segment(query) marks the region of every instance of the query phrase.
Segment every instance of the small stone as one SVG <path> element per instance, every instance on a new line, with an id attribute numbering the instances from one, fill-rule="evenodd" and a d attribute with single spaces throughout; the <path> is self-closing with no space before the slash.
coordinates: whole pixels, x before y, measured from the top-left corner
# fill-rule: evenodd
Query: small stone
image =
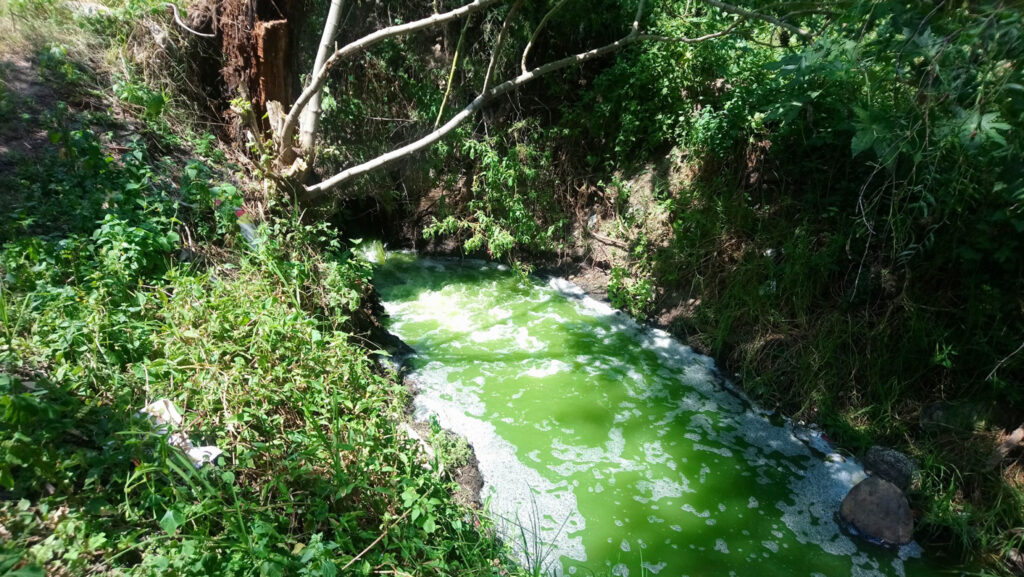
<path id="1" fill-rule="evenodd" d="M 1024 553 L 1023 555 L 1019 549 L 1010 549 L 1005 553 L 1004 558 L 1007 564 L 1015 576 L 1016 575 L 1024 575 Z"/>
<path id="2" fill-rule="evenodd" d="M 879 542 L 884 545 L 903 545 L 912 541 L 913 529 L 913 519 L 909 504 L 903 492 L 894 484 L 878 476 L 874 476 L 866 479 L 854 487 L 848 494 L 841 504 L 840 513 L 842 520 L 851 526 L 857 533 L 871 541 Z"/>
<path id="3" fill-rule="evenodd" d="M 912 460 L 905 455 L 893 449 L 879 446 L 873 446 L 867 452 L 864 459 L 864 466 L 872 475 L 880 477 L 894 484 L 902 491 L 906 491 L 910 486 L 916 468 Z"/>

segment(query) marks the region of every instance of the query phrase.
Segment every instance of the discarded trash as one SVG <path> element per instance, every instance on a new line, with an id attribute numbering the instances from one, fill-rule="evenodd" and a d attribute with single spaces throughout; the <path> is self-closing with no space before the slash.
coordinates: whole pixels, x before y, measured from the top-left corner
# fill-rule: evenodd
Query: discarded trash
<path id="1" fill-rule="evenodd" d="M 141 414 L 146 415 L 155 426 L 158 433 L 162 435 L 168 435 L 171 426 L 176 428 L 180 427 L 183 421 L 181 414 L 173 403 L 167 399 L 160 399 L 151 403 L 141 410 Z M 224 452 L 216 446 L 201 446 L 197 447 L 182 433 L 172 433 L 168 439 L 168 443 L 183 451 L 196 468 L 200 468 L 207 463 L 213 463 Z"/>

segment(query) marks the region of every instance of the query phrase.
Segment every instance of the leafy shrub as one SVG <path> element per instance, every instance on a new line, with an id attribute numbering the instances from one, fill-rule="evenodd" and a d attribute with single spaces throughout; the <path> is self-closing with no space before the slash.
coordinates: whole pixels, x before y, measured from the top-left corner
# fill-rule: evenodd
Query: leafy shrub
<path id="1" fill-rule="evenodd" d="M 646 318 L 653 309 L 655 295 L 652 280 L 649 275 L 642 275 L 638 276 L 631 270 L 617 266 L 612 268 L 608 285 L 608 295 L 613 306 L 625 311 L 633 317 L 642 320 Z"/>
<path id="2" fill-rule="evenodd" d="M 458 235 L 464 238 L 463 245 L 467 251 L 474 252 L 484 249 L 490 258 L 499 259 L 522 252 L 542 253 L 551 250 L 560 239 L 565 220 L 550 190 L 558 185 L 551 171 L 549 152 L 527 140 L 520 142 L 503 142 L 495 136 L 478 140 L 470 139 L 463 141 L 461 153 L 474 163 L 473 196 L 460 214 L 442 214 L 442 218 L 424 229 L 424 237 L 429 238 L 443 234 Z M 514 139 L 526 126 L 518 126 L 509 131 Z"/>

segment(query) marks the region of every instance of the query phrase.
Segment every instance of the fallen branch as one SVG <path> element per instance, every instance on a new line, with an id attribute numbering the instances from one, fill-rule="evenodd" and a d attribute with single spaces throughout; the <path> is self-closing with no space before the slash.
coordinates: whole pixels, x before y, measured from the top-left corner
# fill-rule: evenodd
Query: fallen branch
<path id="1" fill-rule="evenodd" d="M 314 62 L 313 71 L 318 70 L 322 68 L 328 57 L 335 39 L 342 15 L 344 0 L 332 0 Z M 321 110 L 321 91 L 317 91 L 312 96 L 309 103 L 301 114 L 299 122 L 299 149 L 304 150 L 311 150 L 315 142 L 316 133 L 318 129 Z"/>
<path id="2" fill-rule="evenodd" d="M 568 67 L 586 62 L 615 52 L 638 41 L 647 40 L 693 43 L 721 37 L 729 33 L 735 28 L 736 24 L 723 31 L 695 38 L 679 38 L 645 35 L 640 33 L 640 24 L 645 2 L 641 0 L 629 34 L 620 39 L 601 47 L 553 61 L 523 73 L 518 76 L 481 93 L 463 109 L 443 125 L 420 139 L 370 160 L 344 170 L 317 184 L 305 187 L 304 202 L 314 201 L 349 180 L 384 166 L 398 159 L 424 149 L 437 142 L 491 101 L 537 78 Z"/>
<path id="3" fill-rule="evenodd" d="M 724 30 L 692 38 L 640 33 L 640 23 L 644 12 L 645 0 L 640 0 L 632 26 L 627 35 L 607 45 L 556 60 L 530 70 L 525 70 L 526 58 L 538 32 L 555 11 L 569 0 L 561 0 L 544 17 L 525 48 L 521 61 L 522 73 L 492 88 L 489 85 L 506 27 L 519 4 L 512 8 L 499 36 L 486 73 L 483 89 L 469 104 L 448 121 L 428 134 L 406 145 L 344 170 L 316 184 L 304 187 L 303 201 L 314 201 L 352 179 L 382 167 L 394 161 L 427 148 L 440 140 L 490 102 L 542 76 L 610 54 L 639 41 L 671 42 L 689 44 L 720 38 L 732 33 L 744 20 L 759 20 L 773 24 L 807 40 L 813 39 L 811 33 L 778 18 L 715 0 L 703 0 L 709 4 L 726 12 L 738 15 L 739 19 Z M 410 32 L 456 19 L 487 7 L 503 0 L 476 0 L 461 8 L 403 25 L 384 29 L 337 50 L 316 74 L 313 81 L 296 102 L 284 123 L 279 137 L 280 159 L 285 158 L 294 129 L 295 118 L 313 95 L 320 90 L 326 79 L 328 68 L 339 59 L 389 37 Z"/>
<path id="4" fill-rule="evenodd" d="M 722 2 L 719 0 L 702 0 L 705 2 L 724 11 L 738 15 L 748 19 L 755 19 L 770 23 L 787 30 L 797 35 L 806 40 L 813 40 L 813 35 L 808 31 L 788 23 L 778 18 Z"/>
<path id="5" fill-rule="evenodd" d="M 561 0 L 547 12 L 532 34 L 523 51 L 521 59 L 521 73 L 527 73 L 527 59 L 529 53 L 540 33 L 548 21 L 568 0 Z"/>
<path id="6" fill-rule="evenodd" d="M 292 106 L 282 125 L 280 134 L 276 135 L 278 142 L 278 159 L 285 158 L 295 135 L 296 123 L 303 110 L 313 97 L 321 91 L 328 77 L 328 73 L 333 65 L 342 59 L 368 48 L 386 39 L 411 33 L 453 21 L 505 0 L 475 0 L 469 4 L 442 14 L 437 14 L 405 24 L 388 27 L 363 37 L 336 50 L 313 75 L 309 84 Z"/>
<path id="7" fill-rule="evenodd" d="M 1024 350 L 1024 341 L 1014 351 L 998 362 L 995 366 L 987 376 L 985 381 L 992 380 L 995 376 L 998 370 L 1008 361 L 1023 350 Z"/>
<path id="8" fill-rule="evenodd" d="M 408 510 L 393 522 L 369 545 L 342 567 L 341 571 L 345 571 L 347 569 L 369 551 L 375 546 L 387 535 L 391 528 L 395 527 L 400 522 L 409 514 L 409 510 Z"/>

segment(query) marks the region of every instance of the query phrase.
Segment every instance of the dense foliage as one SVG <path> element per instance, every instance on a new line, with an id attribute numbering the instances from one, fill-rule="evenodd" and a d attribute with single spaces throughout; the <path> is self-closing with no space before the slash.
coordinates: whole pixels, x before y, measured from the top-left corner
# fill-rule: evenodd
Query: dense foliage
<path id="1" fill-rule="evenodd" d="M 429 232 L 463 232 L 467 250 L 486 246 L 491 254 L 539 260 L 585 246 L 594 219 L 626 248 L 612 261 L 608 289 L 612 302 L 639 317 L 657 316 L 692 343 L 726 361 L 747 390 L 767 404 L 820 423 L 854 452 L 875 443 L 892 443 L 911 453 L 925 466 L 914 498 L 923 540 L 969 556 L 998 555 L 1020 546 L 1024 512 L 1019 452 L 993 463 L 993 444 L 1002 432 L 1021 425 L 1024 321 L 1024 180 L 1020 163 L 1024 122 L 1024 13 L 1004 3 L 878 2 L 742 4 L 809 32 L 807 38 L 758 17 L 741 18 L 696 2 L 656 2 L 643 23 L 650 32 L 692 38 L 736 27 L 725 37 L 694 44 L 653 41 L 635 45 L 605 62 L 570 71 L 522 91 L 506 115 L 489 116 L 472 132 L 498 158 L 464 155 L 480 145 L 441 146 L 437 151 L 474 180 L 470 199 L 446 206 Z M 542 36 L 538 61 L 606 40 L 608 31 L 625 29 L 631 2 L 607 12 L 568 2 Z M 575 36 L 566 22 L 601 20 L 601 33 Z M 542 122 L 527 134 L 509 129 L 526 112 Z M 524 196 L 524 182 L 546 183 L 550 196 Z M 522 155 L 523 145 L 548 152 L 541 156 Z M 660 230 L 651 224 L 655 212 L 666 216 Z"/>
<path id="2" fill-rule="evenodd" d="M 406 389 L 368 355 L 353 318 L 368 293 L 369 266 L 342 246 L 334 229 L 273 215 L 251 242 L 239 230 L 247 180 L 206 135 L 187 127 L 170 132 L 171 98 L 166 107 L 148 106 L 160 89 L 129 78 L 114 79 L 77 58 L 76 45 L 48 44 L 24 60 L 38 62 L 46 83 L 34 78 L 34 64 L 3 66 L 0 87 L 16 76 L 30 80 L 38 101 L 6 90 L 0 92 L 0 110 L 19 109 L 22 114 L 0 118 L 3 143 L 43 131 L 41 141 L 2 159 L 0 174 L 0 360 L 0 574 L 338 575 L 388 570 L 401 574 L 509 574 L 505 551 L 489 531 L 487 519 L 453 501 L 451 479 L 396 427 L 405 412 Z M 32 13 L 40 5 L 11 6 L 21 25 L 45 28 L 47 38 L 79 39 L 78 22 L 65 12 Z M 179 429 L 156 426 L 139 411 L 157 398 L 171 400 L 185 416 Z M 216 445 L 225 451 L 220 463 L 197 468 L 174 443 L 180 433 L 199 445 Z M 135 16 L 119 12 L 109 24 L 131 27 Z M 268 215 L 290 214 L 287 206 L 269 206 Z M 5 55 L 34 46 L 4 45 Z M 88 109 L 75 104 L 94 89 Z M 129 139 L 123 117 L 138 129 Z M 458 456 L 458 444 L 437 454 Z M 145 125 L 132 116 L 135 104 Z M 106 92 L 123 101 L 101 100 Z"/>

